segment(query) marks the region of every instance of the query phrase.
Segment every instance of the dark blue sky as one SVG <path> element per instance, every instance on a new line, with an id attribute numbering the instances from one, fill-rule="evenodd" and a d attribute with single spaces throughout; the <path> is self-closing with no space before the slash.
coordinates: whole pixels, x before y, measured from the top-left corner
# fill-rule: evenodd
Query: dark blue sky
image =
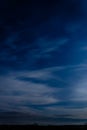
<path id="1" fill-rule="evenodd" d="M 0 124 L 5 123 L 29 123 L 36 122 L 46 124 L 55 124 L 78 123 L 83 123 L 87 122 L 87 7 L 87 0 L 55 0 L 51 1 L 47 0 L 20 0 L 4 0 L 0 2 Z"/>

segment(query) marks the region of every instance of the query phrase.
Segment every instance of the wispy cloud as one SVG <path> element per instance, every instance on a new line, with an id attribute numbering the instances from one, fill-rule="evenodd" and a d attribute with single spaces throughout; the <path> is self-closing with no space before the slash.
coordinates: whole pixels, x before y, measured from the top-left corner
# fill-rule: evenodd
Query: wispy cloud
<path id="1" fill-rule="evenodd" d="M 62 91 L 68 90 L 68 87 L 67 88 L 61 87 L 60 83 L 59 82 L 66 84 L 68 86 L 69 81 L 65 81 L 59 74 L 57 75 L 56 76 L 54 72 L 59 72 L 64 71 L 68 69 L 72 70 L 73 69 L 80 65 L 71 66 L 73 65 L 69 66 L 61 66 L 49 67 L 44 69 L 29 71 L 13 72 L 13 71 L 8 74 L 9 75 L 4 75 L 0 77 L 1 91 L 0 95 L 1 103 L 1 109 L 5 109 L 6 111 L 6 108 L 9 110 L 10 109 L 14 110 L 18 108 L 18 110 L 23 110 L 23 108 L 28 110 L 28 107 L 25 106 L 30 105 L 39 105 L 43 107 L 41 108 L 42 110 L 44 105 L 57 104 L 65 100 L 66 102 L 66 97 L 65 99 L 61 96 L 64 92 Z M 52 80 L 52 83 L 54 80 L 54 83 L 53 84 L 49 84 L 49 80 Z M 56 87 L 54 87 L 57 81 L 57 84 Z M 11 107 L 11 103 L 12 105 L 14 107 Z M 6 106 L 5 108 L 3 107 L 7 105 L 7 107 Z M 69 95 L 70 94 L 66 95 L 69 96 Z M 2 103 L 3 101 L 3 105 Z"/>
<path id="2" fill-rule="evenodd" d="M 87 46 L 85 46 L 80 49 L 83 51 L 87 51 Z"/>
<path id="3" fill-rule="evenodd" d="M 0 96 L 1 102 L 3 102 L 0 107 L 3 109 L 4 109 L 4 106 L 2 105 L 7 104 L 7 107 L 9 103 L 9 107 L 10 109 L 12 103 L 13 105 L 14 106 L 26 106 L 28 104 L 35 105 L 39 105 L 52 104 L 60 102 L 60 100 L 59 99 L 55 97 L 55 93 L 58 93 L 60 90 L 57 88 L 51 88 L 44 84 L 38 84 L 30 82 L 26 82 L 18 80 L 15 80 L 14 75 L 13 73 L 13 78 L 11 73 L 11 76 L 9 75 L 5 77 L 4 75 L 4 77 L 0 77 L 1 85 L 2 87 L 0 88 L 1 90 Z"/>
<path id="4" fill-rule="evenodd" d="M 87 84 L 86 75 L 87 77 L 86 73 L 83 77 L 83 74 L 81 77 L 77 82 L 77 84 L 76 82 L 73 89 L 72 98 L 71 100 L 75 101 L 80 102 L 84 101 L 85 103 L 87 100 L 87 93 L 86 95 Z"/>
<path id="5" fill-rule="evenodd" d="M 47 113 L 51 113 L 51 117 L 53 114 L 54 117 L 58 117 L 59 116 L 73 119 L 87 119 L 87 113 L 86 115 L 87 107 L 81 108 L 71 108 L 61 107 L 55 106 L 51 106 L 49 107 L 45 107 L 45 110 L 49 112 Z"/>

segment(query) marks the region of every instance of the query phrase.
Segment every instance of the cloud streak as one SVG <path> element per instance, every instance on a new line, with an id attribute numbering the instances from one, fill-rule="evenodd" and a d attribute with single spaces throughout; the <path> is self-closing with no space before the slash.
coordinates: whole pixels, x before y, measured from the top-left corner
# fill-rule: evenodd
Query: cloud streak
<path id="1" fill-rule="evenodd" d="M 4 109 L 3 106 L 4 108 L 3 104 L 9 104 L 9 106 L 10 108 L 12 103 L 14 107 L 15 106 L 18 106 L 16 105 L 21 106 L 21 105 L 24 106 L 22 105 L 26 106 L 27 104 L 31 105 L 29 104 L 34 105 L 39 105 L 52 104 L 60 102 L 58 101 L 60 100 L 54 97 L 56 96 L 54 96 L 56 92 L 59 92 L 59 89 L 49 88 L 47 85 L 43 84 L 38 84 L 30 82 L 27 82 L 29 83 L 23 81 L 17 80 L 14 79 L 14 75 L 13 74 L 13 78 L 11 74 L 11 76 L 2 77 L 1 76 L 0 81 L 4 78 L 4 83 L 2 80 L 1 84 L 2 88 L 1 87 L 0 99 L 3 100 L 1 101 L 5 103 L 1 104 L 0 108 Z"/>

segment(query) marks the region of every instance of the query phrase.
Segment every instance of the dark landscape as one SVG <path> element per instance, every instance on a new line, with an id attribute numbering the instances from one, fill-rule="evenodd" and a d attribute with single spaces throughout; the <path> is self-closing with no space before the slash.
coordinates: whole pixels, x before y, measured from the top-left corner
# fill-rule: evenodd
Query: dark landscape
<path id="1" fill-rule="evenodd" d="M 6 130 L 9 129 L 27 129 L 25 130 L 30 129 L 39 129 L 37 128 L 44 129 L 54 129 L 52 130 L 56 129 L 57 130 L 62 129 L 66 130 L 64 129 L 71 129 L 69 130 L 74 129 L 78 129 L 82 130 L 87 129 L 87 125 L 59 125 L 57 126 L 53 125 L 55 126 L 51 125 L 46 126 L 40 125 L 0 125 L 0 129 L 4 129 L 5 127 Z"/>

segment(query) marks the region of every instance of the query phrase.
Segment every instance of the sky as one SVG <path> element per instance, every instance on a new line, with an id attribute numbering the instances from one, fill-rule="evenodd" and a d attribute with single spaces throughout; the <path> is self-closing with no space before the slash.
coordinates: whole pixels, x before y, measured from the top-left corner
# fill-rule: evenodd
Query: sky
<path id="1" fill-rule="evenodd" d="M 87 123 L 87 0 L 36 0 L 20 0 L 4 0 L 0 2 L 0 124 L 29 124 L 33 123 L 44 124 L 82 124 Z"/>

